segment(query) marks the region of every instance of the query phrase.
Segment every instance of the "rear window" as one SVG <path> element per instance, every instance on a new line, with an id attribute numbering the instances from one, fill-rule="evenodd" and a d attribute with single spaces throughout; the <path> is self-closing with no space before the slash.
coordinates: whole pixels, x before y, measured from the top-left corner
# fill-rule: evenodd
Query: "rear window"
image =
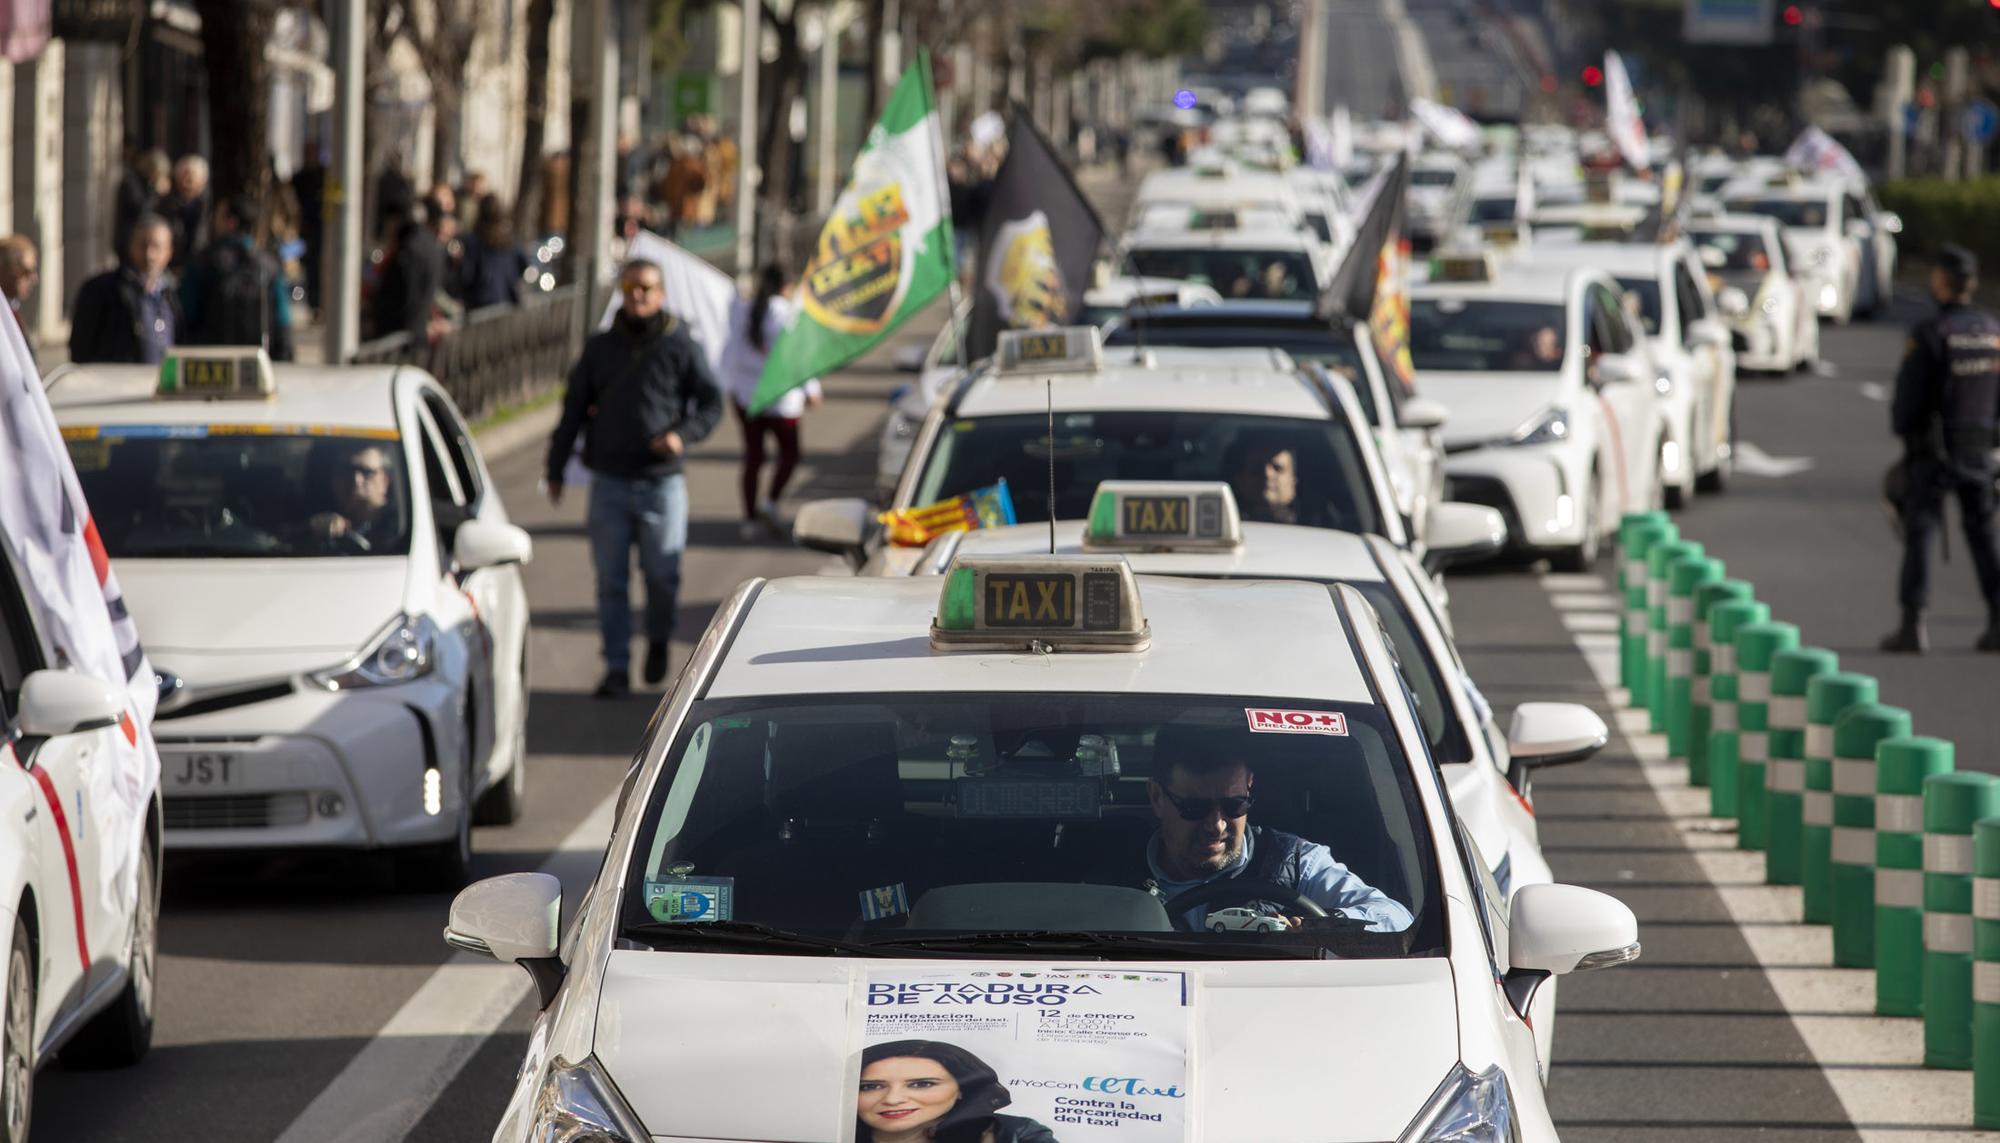
<path id="1" fill-rule="evenodd" d="M 1566 325 L 1564 308 L 1559 304 L 1422 297 L 1411 302 L 1410 347 L 1413 364 L 1420 370 L 1480 372 L 1548 372 L 1560 369 L 1565 353 Z"/>

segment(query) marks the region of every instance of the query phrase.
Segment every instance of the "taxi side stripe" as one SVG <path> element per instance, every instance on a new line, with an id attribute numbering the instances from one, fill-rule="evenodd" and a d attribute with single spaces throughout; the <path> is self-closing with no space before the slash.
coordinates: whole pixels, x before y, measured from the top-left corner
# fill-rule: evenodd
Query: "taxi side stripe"
<path id="1" fill-rule="evenodd" d="M 85 919 L 79 873 L 74 845 L 62 801 L 47 770 L 39 765 L 32 765 L 29 771 L 36 779 L 52 815 L 52 819 L 62 845 L 74 917 L 79 959 L 82 969 L 87 972 L 91 964 L 85 928 Z"/>

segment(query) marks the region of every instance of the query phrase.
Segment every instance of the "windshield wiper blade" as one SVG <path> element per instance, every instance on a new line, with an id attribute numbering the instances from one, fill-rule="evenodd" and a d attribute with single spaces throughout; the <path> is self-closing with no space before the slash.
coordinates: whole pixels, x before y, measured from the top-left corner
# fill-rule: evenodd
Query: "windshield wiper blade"
<path id="1" fill-rule="evenodd" d="M 775 952 L 866 957 L 880 957 L 892 955 L 869 945 L 855 944 L 828 937 L 817 936 L 753 922 L 729 921 L 673 923 L 647 921 L 625 926 L 623 932 L 637 935 L 656 945 L 674 943 L 737 946 Z"/>
<path id="2" fill-rule="evenodd" d="M 977 933 L 873 942 L 871 947 L 943 952 L 1039 952 L 1107 954 L 1130 959 L 1325 959 L 1332 956 L 1324 947 L 1257 940 L 1194 939 L 1182 934 L 1146 934 L 1078 931 L 1032 930 L 1024 931 Z"/>

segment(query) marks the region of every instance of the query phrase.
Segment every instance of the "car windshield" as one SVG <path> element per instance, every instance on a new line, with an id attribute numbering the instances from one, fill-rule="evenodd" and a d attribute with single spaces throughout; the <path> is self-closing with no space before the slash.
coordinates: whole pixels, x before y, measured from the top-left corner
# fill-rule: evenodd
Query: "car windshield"
<path id="1" fill-rule="evenodd" d="M 938 951 L 1044 947 L 1143 960 L 1258 955 L 1393 957 L 1435 954 L 1443 927 L 1431 844 L 1408 762 L 1386 717 L 1374 706 L 1199 697 L 1046 693 L 1038 694 L 800 696 L 696 702 L 641 818 L 622 919 L 626 937 L 655 947 L 908 956 Z M 1285 721 L 1322 728 L 1314 733 L 1259 732 Z"/>
<path id="2" fill-rule="evenodd" d="M 1472 201 L 1469 221 L 1474 224 L 1500 223 L 1515 221 L 1518 201 L 1514 194 L 1503 196 L 1477 198 Z"/>
<path id="3" fill-rule="evenodd" d="M 1138 346 L 1205 348 L 1273 348 L 1285 351 L 1298 363 L 1318 363 L 1346 377 L 1354 388 L 1365 422 L 1373 424 L 1379 420 L 1373 391 L 1352 333 L 1324 322 L 1308 326 L 1297 323 L 1274 324 L 1216 321 L 1180 323 L 1168 319 L 1160 321 L 1133 322 L 1126 322 L 1106 332 L 1106 346 Z"/>
<path id="4" fill-rule="evenodd" d="M 270 426 L 118 425 L 64 427 L 66 441 L 103 544 L 112 558 L 321 557 L 403 555 L 409 551 L 410 501 L 401 443 L 392 431 L 350 430 L 310 435 L 266 431 Z"/>
<path id="5" fill-rule="evenodd" d="M 1452 186 L 1456 178 L 1455 172 L 1448 170 L 1419 168 L 1410 173 L 1410 185 L 1418 187 L 1447 187 Z"/>
<path id="6" fill-rule="evenodd" d="M 1689 235 L 1700 252 L 1704 266 L 1732 280 L 1759 279 L 1771 269 L 1771 257 L 1763 237 L 1755 232 L 1698 231 Z M 1714 262 L 1719 256 L 1721 263 L 1718 267 Z"/>
<path id="7" fill-rule="evenodd" d="M 1056 413 L 1051 450 L 1048 418 L 1041 413 L 955 418 L 943 426 L 923 467 L 913 504 L 930 504 L 1006 481 L 1019 523 L 1045 521 L 1052 456 L 1056 519 L 1085 519 L 1098 484 L 1105 480 L 1225 481 L 1234 485 L 1243 518 L 1380 534 L 1384 526 L 1358 446 L 1342 421 L 1176 411 L 1123 410 Z"/>
<path id="8" fill-rule="evenodd" d="M 1564 358 L 1566 322 L 1563 306 L 1553 303 L 1445 298 L 1416 298 L 1411 304 L 1410 349 L 1414 366 L 1421 370 L 1481 372 L 1547 372 L 1559 369 Z"/>
<path id="9" fill-rule="evenodd" d="M 1138 276 L 1177 279 L 1210 286 L 1225 298 L 1298 299 L 1314 297 L 1317 287 L 1310 258 L 1304 251 L 1156 247 L 1128 252 L 1129 272 Z"/>
<path id="10" fill-rule="evenodd" d="M 1804 200 L 1780 197 L 1762 197 L 1758 198 L 1728 200 L 1727 209 L 1730 213 L 1762 215 L 1775 219 L 1783 226 L 1793 228 L 1817 228 L 1826 226 L 1828 221 L 1828 203 L 1818 199 Z"/>
<path id="11" fill-rule="evenodd" d="M 1615 280 L 1623 293 L 1623 300 L 1629 312 L 1640 319 L 1646 333 L 1650 336 L 1657 336 L 1660 330 L 1661 316 L 1661 300 L 1658 282 L 1655 278 L 1620 277 Z"/>

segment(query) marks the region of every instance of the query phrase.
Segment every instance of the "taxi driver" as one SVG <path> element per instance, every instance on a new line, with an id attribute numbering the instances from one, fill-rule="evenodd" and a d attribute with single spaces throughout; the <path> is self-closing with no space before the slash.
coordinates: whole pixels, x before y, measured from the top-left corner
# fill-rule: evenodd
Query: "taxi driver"
<path id="1" fill-rule="evenodd" d="M 332 466 L 329 485 L 334 510 L 313 515 L 308 522 L 310 535 L 315 543 L 329 549 L 366 552 L 392 544 L 400 535 L 399 521 L 391 505 L 396 470 L 388 447 L 373 443 L 350 447 Z"/>
<path id="2" fill-rule="evenodd" d="M 1254 775 L 1248 763 L 1244 733 L 1220 728 L 1169 725 L 1160 729 L 1155 746 L 1154 772 L 1147 793 L 1159 827 L 1148 843 L 1146 858 L 1157 894 L 1164 902 L 1205 885 L 1232 879 L 1289 890 L 1318 904 L 1330 914 L 1361 920 L 1373 931 L 1403 931 L 1413 923 L 1411 911 L 1361 879 L 1335 858 L 1328 847 L 1275 829 L 1249 824 Z M 1252 905 L 1252 899 L 1199 906 L 1171 919 L 1180 929 L 1203 930 L 1210 909 L 1223 905 Z M 1290 901 L 1256 901 L 1260 913 L 1276 913 Z"/>
<path id="3" fill-rule="evenodd" d="M 1288 443 L 1275 437 L 1252 436 L 1240 439 L 1232 450 L 1233 456 L 1226 466 L 1243 519 L 1258 522 L 1322 527 L 1331 525 L 1322 506 L 1301 498 L 1298 454 Z"/>

